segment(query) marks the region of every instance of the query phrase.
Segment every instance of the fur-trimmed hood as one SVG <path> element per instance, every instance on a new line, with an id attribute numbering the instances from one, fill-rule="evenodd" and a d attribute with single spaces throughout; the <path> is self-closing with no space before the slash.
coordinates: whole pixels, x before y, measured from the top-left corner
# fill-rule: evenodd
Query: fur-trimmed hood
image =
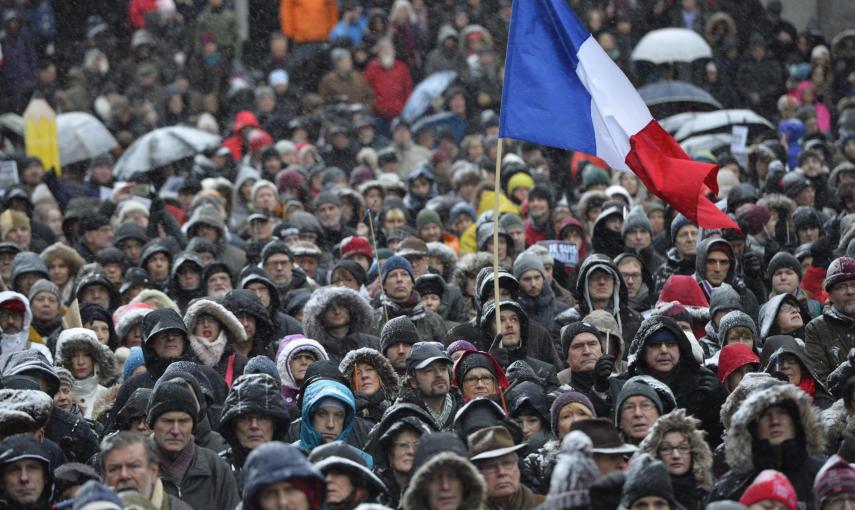
<path id="1" fill-rule="evenodd" d="M 367 348 L 361 348 L 348 352 L 338 367 L 348 381 L 354 381 L 354 370 L 357 363 L 364 363 L 374 367 L 378 372 L 385 394 L 387 402 L 393 402 L 397 396 L 400 382 L 398 376 L 389 360 L 375 349 Z"/>
<path id="2" fill-rule="evenodd" d="M 328 360 L 329 357 L 324 348 L 317 341 L 298 335 L 291 335 L 282 339 L 278 348 L 276 356 L 276 366 L 282 382 L 282 386 L 283 390 L 287 388 L 294 390 L 298 390 L 299 386 L 296 382 L 290 368 L 290 362 L 292 358 L 297 352 L 306 351 L 313 352 L 318 360 Z"/>
<path id="3" fill-rule="evenodd" d="M 832 448 L 836 448 L 841 442 L 844 434 L 855 435 L 855 416 L 849 414 L 845 406 L 843 399 L 838 399 L 833 405 L 821 412 L 820 417 L 820 422 L 827 445 Z"/>
<path id="4" fill-rule="evenodd" d="M 742 403 L 732 418 L 725 442 L 725 453 L 727 462 L 733 472 L 748 473 L 755 470 L 753 446 L 754 441 L 751 430 L 763 412 L 771 406 L 786 402 L 794 405 L 798 413 L 798 422 L 796 426 L 804 435 L 804 442 L 808 456 L 818 456 L 824 453 L 824 440 L 817 412 L 811 403 L 811 397 L 799 388 L 789 384 L 779 384 L 760 390 L 753 391 Z"/>
<path id="5" fill-rule="evenodd" d="M 753 372 L 745 375 L 740 382 L 727 397 L 720 410 L 720 420 L 725 430 L 730 429 L 732 416 L 739 408 L 742 403 L 753 391 L 767 387 L 785 383 L 768 374 L 761 372 Z"/>
<path id="6" fill-rule="evenodd" d="M 439 473 L 445 471 L 452 471 L 462 483 L 464 497 L 460 507 L 469 510 L 478 510 L 484 507 L 486 502 L 486 485 L 481 475 L 472 463 L 456 454 L 449 452 L 443 452 L 435 455 L 423 464 L 413 475 L 403 497 L 402 506 L 410 510 L 428 510 L 429 495 L 428 490 L 428 484 L 433 477 Z"/>
<path id="7" fill-rule="evenodd" d="M 476 252 L 464 256 L 456 263 L 451 283 L 457 286 L 463 292 L 465 292 L 468 275 L 477 276 L 482 268 L 489 266 L 492 262 L 492 254 L 483 252 Z"/>
<path id="8" fill-rule="evenodd" d="M 677 409 L 660 417 L 654 424 L 639 446 L 638 453 L 646 453 L 657 459 L 658 455 L 658 448 L 664 439 L 665 435 L 671 432 L 679 432 L 687 438 L 691 446 L 692 452 L 692 470 L 697 487 L 707 491 L 711 491 L 713 482 L 712 473 L 713 457 L 709 447 L 704 438 L 704 431 L 699 429 L 700 421 L 693 417 L 687 416 L 684 409 Z"/>
<path id="9" fill-rule="evenodd" d="M 72 357 L 75 352 L 82 350 L 91 356 L 95 363 L 95 370 L 101 384 L 104 385 L 115 378 L 117 373 L 117 365 L 114 355 L 107 346 L 99 342 L 93 331 L 85 328 L 71 328 L 63 331 L 59 336 L 56 347 L 56 364 L 72 371 Z"/>
<path id="10" fill-rule="evenodd" d="M 188 335 L 192 335 L 195 327 L 200 316 L 207 314 L 212 316 L 218 320 L 222 325 L 229 343 L 242 343 L 246 342 L 246 332 L 243 326 L 234 314 L 218 303 L 208 299 L 199 299 L 191 304 L 188 308 L 184 316 L 184 322 L 187 329 Z"/>
<path id="11" fill-rule="evenodd" d="M 125 335 L 142 322 L 143 317 L 154 310 L 150 306 L 145 303 L 132 303 L 120 307 L 114 312 L 112 317 L 117 337 L 119 338 L 120 342 L 124 339 Z"/>
<path id="12" fill-rule="evenodd" d="M 360 333 L 368 333 L 373 331 L 373 317 L 374 311 L 368 302 L 352 289 L 342 287 L 326 286 L 315 291 L 303 309 L 303 329 L 307 337 L 315 339 L 323 346 L 334 345 L 340 341 L 328 333 L 323 321 L 324 311 L 334 302 L 339 303 L 347 308 L 350 313 L 350 323 L 349 334 Z"/>
<path id="13" fill-rule="evenodd" d="M 158 306 L 153 308 L 160 309 L 169 308 L 180 314 L 181 312 L 177 304 L 162 291 L 154 289 L 143 289 L 130 303 L 145 303 L 152 299 L 157 302 Z"/>

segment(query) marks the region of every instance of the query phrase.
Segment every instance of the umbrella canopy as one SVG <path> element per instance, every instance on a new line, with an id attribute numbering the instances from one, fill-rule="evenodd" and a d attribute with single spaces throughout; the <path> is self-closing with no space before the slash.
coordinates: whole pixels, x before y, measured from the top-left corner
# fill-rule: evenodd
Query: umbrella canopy
<path id="1" fill-rule="evenodd" d="M 135 174 L 142 172 L 147 172 L 205 151 L 214 149 L 220 146 L 221 142 L 220 137 L 199 129 L 183 126 L 172 126 L 158 129 L 150 132 L 135 141 L 123 154 L 114 167 L 114 175 L 116 179 L 126 180 Z"/>
<path id="2" fill-rule="evenodd" d="M 15 113 L 5 113 L 0 116 L 0 129 L 4 129 L 9 131 L 22 137 L 24 136 L 24 121 L 22 117 Z"/>
<path id="3" fill-rule="evenodd" d="M 645 103 L 649 107 L 665 104 L 674 103 L 689 103 L 702 108 L 719 109 L 723 106 L 707 91 L 689 83 L 681 81 L 660 81 L 641 87 L 638 91 Z"/>
<path id="4" fill-rule="evenodd" d="M 715 153 L 724 147 L 730 148 L 733 138 L 731 133 L 715 133 L 695 136 L 694 136 L 680 142 L 680 145 L 687 154 L 692 155 L 696 154 L 699 150 L 708 150 Z"/>
<path id="5" fill-rule="evenodd" d="M 419 121 L 412 125 L 411 130 L 414 134 L 424 129 L 431 129 L 435 134 L 444 129 L 449 129 L 459 144 L 466 132 L 466 122 L 453 112 L 442 112 L 422 118 Z"/>
<path id="6" fill-rule="evenodd" d="M 767 120 L 754 112 L 746 109 L 734 109 L 730 110 L 720 110 L 712 112 L 695 113 L 679 126 L 673 137 L 680 142 L 694 135 L 716 132 L 728 131 L 733 125 L 745 125 L 754 130 L 770 129 L 775 130 L 774 126 Z"/>
<path id="7" fill-rule="evenodd" d="M 64 166 L 96 157 L 106 153 L 117 147 L 118 143 L 102 122 L 92 115 L 84 112 L 73 112 L 58 115 L 56 119 L 60 157 L 60 164 Z"/>
<path id="8" fill-rule="evenodd" d="M 438 71 L 430 75 L 418 84 L 413 90 L 405 105 L 401 115 L 402 118 L 409 123 L 413 122 L 421 116 L 429 107 L 434 99 L 443 93 L 448 87 L 457 77 L 456 71 Z"/>
<path id="9" fill-rule="evenodd" d="M 680 28 L 665 28 L 652 31 L 646 34 L 636 46 L 631 55 L 631 61 L 647 61 L 657 64 L 664 64 L 678 62 L 690 63 L 701 58 L 712 58 L 711 48 L 701 36 L 692 30 Z"/>

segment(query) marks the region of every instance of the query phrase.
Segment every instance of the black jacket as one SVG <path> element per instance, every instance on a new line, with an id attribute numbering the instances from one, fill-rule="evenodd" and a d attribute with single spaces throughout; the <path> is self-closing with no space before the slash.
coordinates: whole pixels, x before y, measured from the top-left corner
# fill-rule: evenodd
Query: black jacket
<path id="1" fill-rule="evenodd" d="M 193 457 L 183 480 L 171 480 L 166 474 L 166 470 L 161 467 L 161 478 L 166 492 L 180 499 L 195 509 L 232 510 L 240 501 L 237 484 L 227 464 L 212 451 L 205 448 L 194 445 Z"/>

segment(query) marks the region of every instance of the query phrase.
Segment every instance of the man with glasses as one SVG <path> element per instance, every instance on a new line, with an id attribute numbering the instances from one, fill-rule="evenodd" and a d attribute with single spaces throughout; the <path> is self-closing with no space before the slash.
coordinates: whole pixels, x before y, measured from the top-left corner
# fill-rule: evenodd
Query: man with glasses
<path id="1" fill-rule="evenodd" d="M 632 378 L 626 382 L 615 400 L 614 424 L 618 429 L 624 441 L 630 444 L 637 445 L 644 439 L 652 426 L 663 412 L 663 403 L 659 395 L 648 382 L 642 378 Z"/>
<path id="2" fill-rule="evenodd" d="M 812 368 L 820 381 L 825 381 L 830 372 L 847 359 L 849 350 L 855 346 L 855 293 L 855 258 L 841 257 L 829 264 L 824 283 L 825 291 L 829 293 L 830 306 L 825 308 L 822 314 L 807 324 L 805 331 L 805 347 L 807 356 Z"/>
<path id="3" fill-rule="evenodd" d="M 300 289 L 314 290 L 318 286 L 300 268 L 294 266 L 294 255 L 290 249 L 284 242 L 277 239 L 270 242 L 261 250 L 261 266 L 272 281 L 278 291 L 280 303 L 286 303 L 289 292 Z"/>
<path id="4" fill-rule="evenodd" d="M 528 487 L 520 483 L 519 452 L 526 448 L 526 444 L 516 445 L 509 431 L 501 426 L 493 426 L 476 431 L 468 436 L 468 443 L 470 454 L 470 461 L 474 463 L 482 475 L 487 487 L 487 508 L 514 508 L 524 510 L 531 509 L 543 502 L 544 496 L 534 495 Z"/>

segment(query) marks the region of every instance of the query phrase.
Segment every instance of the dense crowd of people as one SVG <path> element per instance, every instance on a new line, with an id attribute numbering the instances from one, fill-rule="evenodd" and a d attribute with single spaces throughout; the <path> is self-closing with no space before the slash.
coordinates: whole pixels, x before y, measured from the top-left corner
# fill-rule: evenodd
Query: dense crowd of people
<path id="1" fill-rule="evenodd" d="M 799 31 L 787 20 L 780 1 L 738 0 L 569 0 L 589 31 L 636 86 L 680 78 L 705 90 L 725 108 L 750 108 L 777 128 L 751 129 L 745 153 L 720 144 L 689 151 L 694 160 L 719 165 L 717 204 L 741 229 L 702 229 L 648 191 L 635 175 L 612 170 L 592 156 L 510 140 L 496 165 L 504 59 L 512 0 L 155 0 L 105 1 L 0 0 L 0 152 L 4 185 L 0 222 L 0 507 L 14 509 L 302 510 L 663 509 L 835 510 L 855 507 L 855 33 L 823 34 L 813 23 Z M 34 97 L 43 99 L 59 113 L 83 111 L 98 117 L 117 142 L 115 150 L 55 169 L 26 153 L 26 140 L 14 122 Z M 223 137 L 216 147 L 129 175 L 120 156 L 143 136 L 175 125 Z M 691 29 L 707 40 L 714 57 L 691 63 L 656 65 L 629 59 L 641 36 L 665 26 Z"/>

